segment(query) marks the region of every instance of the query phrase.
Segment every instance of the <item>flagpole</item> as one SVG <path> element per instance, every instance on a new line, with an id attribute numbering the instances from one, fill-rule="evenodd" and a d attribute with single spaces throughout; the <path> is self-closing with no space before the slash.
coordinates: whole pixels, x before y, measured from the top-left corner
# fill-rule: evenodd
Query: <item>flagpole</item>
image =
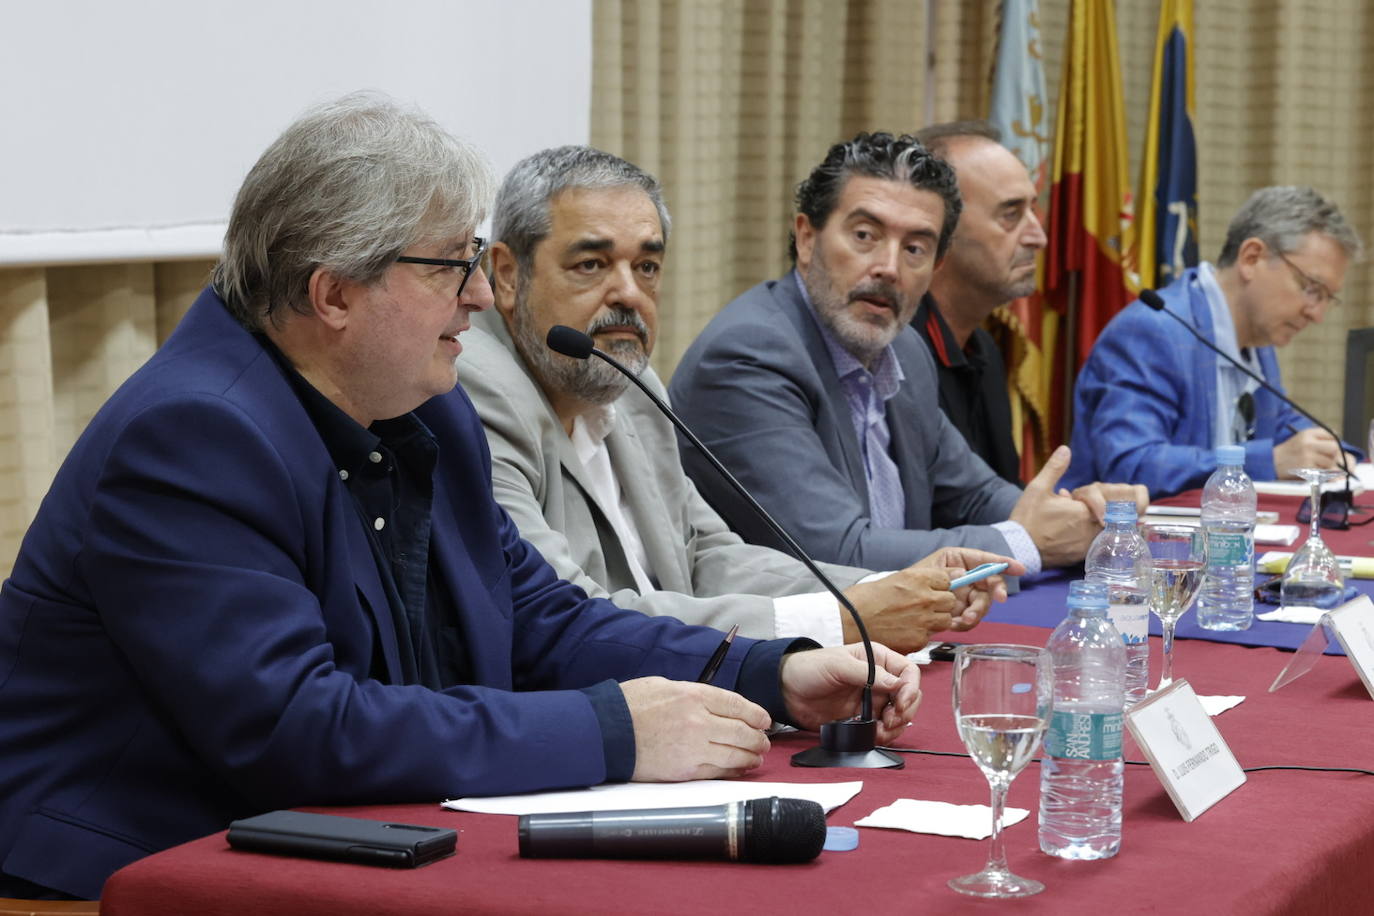
<path id="1" fill-rule="evenodd" d="M 1061 388 L 1056 394 L 1063 407 L 1061 414 L 1061 441 L 1065 443 L 1070 442 L 1073 416 L 1073 393 L 1076 376 L 1077 360 L 1078 317 L 1080 309 L 1081 282 L 1082 271 L 1075 270 L 1068 274 L 1068 291 L 1064 325 L 1062 332 L 1065 343 L 1062 352 L 1063 359 Z"/>

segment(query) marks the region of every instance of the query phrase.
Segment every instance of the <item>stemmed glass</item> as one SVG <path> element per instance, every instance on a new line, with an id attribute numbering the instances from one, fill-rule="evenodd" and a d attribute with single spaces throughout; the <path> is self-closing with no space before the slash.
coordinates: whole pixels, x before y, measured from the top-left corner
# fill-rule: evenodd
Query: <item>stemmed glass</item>
<path id="1" fill-rule="evenodd" d="M 961 893 L 983 897 L 1006 898 L 1029 896 L 1045 889 L 1041 882 L 1017 876 L 1008 870 L 1001 833 L 1006 793 L 1014 777 L 1033 759 L 1047 725 L 1052 697 L 1052 666 L 1048 650 L 1021 645 L 962 645 L 955 653 L 953 691 L 954 715 L 964 744 L 990 784 L 993 817 L 990 856 L 981 872 L 949 880 L 949 887 Z"/>
<path id="2" fill-rule="evenodd" d="M 1163 524 L 1153 524 L 1144 526 L 1144 534 L 1152 565 L 1150 608 L 1160 620 L 1163 634 L 1163 655 L 1161 675 L 1157 689 L 1162 689 L 1172 683 L 1174 633 L 1177 622 L 1192 604 L 1202 583 L 1205 560 L 1205 546 L 1202 531 L 1197 527 Z"/>
<path id="3" fill-rule="evenodd" d="M 1323 540 L 1320 533 L 1321 507 L 1321 493 L 1324 484 L 1344 476 L 1344 472 L 1338 469 L 1301 468 L 1293 471 L 1294 475 L 1308 481 L 1311 488 L 1311 525 L 1308 539 L 1290 560 L 1280 586 L 1281 603 L 1283 607 L 1298 605 L 1329 609 L 1339 605 L 1344 593 L 1344 580 L 1336 557 Z"/>

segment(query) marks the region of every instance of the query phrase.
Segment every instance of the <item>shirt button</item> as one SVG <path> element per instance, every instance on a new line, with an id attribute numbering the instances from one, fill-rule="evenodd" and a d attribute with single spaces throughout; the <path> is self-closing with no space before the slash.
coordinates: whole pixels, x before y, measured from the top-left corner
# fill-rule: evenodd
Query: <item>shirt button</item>
<path id="1" fill-rule="evenodd" d="M 377 517 L 374 521 L 374 526 L 375 530 L 380 531 L 385 527 L 385 519 L 381 517 Z"/>
<path id="2" fill-rule="evenodd" d="M 383 456 L 378 451 L 373 451 L 368 456 L 370 461 L 375 464 L 381 462 Z"/>
<path id="3" fill-rule="evenodd" d="M 341 480 L 347 481 L 349 477 L 349 472 L 345 469 L 340 469 L 338 473 Z"/>

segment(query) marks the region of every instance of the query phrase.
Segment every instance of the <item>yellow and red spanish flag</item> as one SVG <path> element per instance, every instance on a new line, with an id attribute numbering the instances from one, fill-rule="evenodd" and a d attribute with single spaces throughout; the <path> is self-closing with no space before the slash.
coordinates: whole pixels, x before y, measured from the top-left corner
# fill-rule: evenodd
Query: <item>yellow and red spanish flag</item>
<path id="1" fill-rule="evenodd" d="M 1186 268 L 1197 264 L 1197 160 L 1193 121 L 1194 117 L 1193 0 L 1162 0 L 1156 43 L 1149 117 L 1137 197 L 1137 209 L 1127 253 L 1127 270 L 1135 275 L 1137 289 L 1169 285 Z"/>
<path id="2" fill-rule="evenodd" d="M 1052 139 L 1044 74 L 1037 0 L 1002 0 L 989 120 L 1000 129 L 1003 145 L 1016 154 L 1030 172 L 1038 195 L 1045 189 Z M 1013 439 L 1020 451 L 1022 480 L 1029 480 L 1037 471 L 1050 450 L 1050 393 L 1052 361 L 1045 356 L 1052 353 L 1059 315 L 1045 312 L 1038 294 L 1013 301 L 993 314 L 993 324 L 1006 361 Z"/>
<path id="3" fill-rule="evenodd" d="M 1122 267 L 1123 242 L 1131 217 L 1124 107 L 1113 4 L 1110 0 L 1071 0 L 1069 30 L 1057 112 L 1048 221 L 1044 292 L 1048 304 L 1066 317 L 1065 341 L 1072 356 L 1072 371 L 1065 371 L 1060 392 L 1071 392 L 1072 375 L 1081 367 L 1102 327 L 1135 296 Z"/>

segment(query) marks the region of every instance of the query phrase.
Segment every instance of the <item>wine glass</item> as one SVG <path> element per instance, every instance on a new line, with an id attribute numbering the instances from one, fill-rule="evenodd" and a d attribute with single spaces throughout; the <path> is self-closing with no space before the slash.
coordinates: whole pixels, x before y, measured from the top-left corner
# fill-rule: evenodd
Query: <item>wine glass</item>
<path id="1" fill-rule="evenodd" d="M 1323 540 L 1320 533 L 1321 505 L 1321 493 L 1324 484 L 1344 476 L 1344 472 L 1338 469 L 1301 468 L 1293 471 L 1294 475 L 1308 481 L 1311 488 L 1311 516 L 1309 537 L 1291 559 L 1284 574 L 1280 587 L 1281 605 L 1287 607 L 1295 605 L 1310 606 L 1325 610 L 1340 605 L 1344 592 L 1344 580 L 1336 557 Z"/>
<path id="2" fill-rule="evenodd" d="M 1023 645 L 964 645 L 955 650 L 953 698 L 954 715 L 964 744 L 990 784 L 993 817 L 990 856 L 983 871 L 950 880 L 948 886 L 961 893 L 983 897 L 1006 898 L 1029 896 L 1045 889 L 1042 883 L 1012 874 L 1007 867 L 1001 831 L 1006 793 L 1013 779 L 1035 755 L 1048 722 L 1052 696 L 1052 666 L 1048 650 Z"/>
<path id="3" fill-rule="evenodd" d="M 1202 583 L 1205 555 L 1204 536 L 1198 527 L 1164 524 L 1145 525 L 1144 533 L 1152 564 L 1150 608 L 1160 620 L 1163 633 L 1163 655 L 1161 675 L 1157 689 L 1162 689 L 1172 683 L 1173 647 L 1174 632 L 1177 622 L 1192 604 Z"/>

